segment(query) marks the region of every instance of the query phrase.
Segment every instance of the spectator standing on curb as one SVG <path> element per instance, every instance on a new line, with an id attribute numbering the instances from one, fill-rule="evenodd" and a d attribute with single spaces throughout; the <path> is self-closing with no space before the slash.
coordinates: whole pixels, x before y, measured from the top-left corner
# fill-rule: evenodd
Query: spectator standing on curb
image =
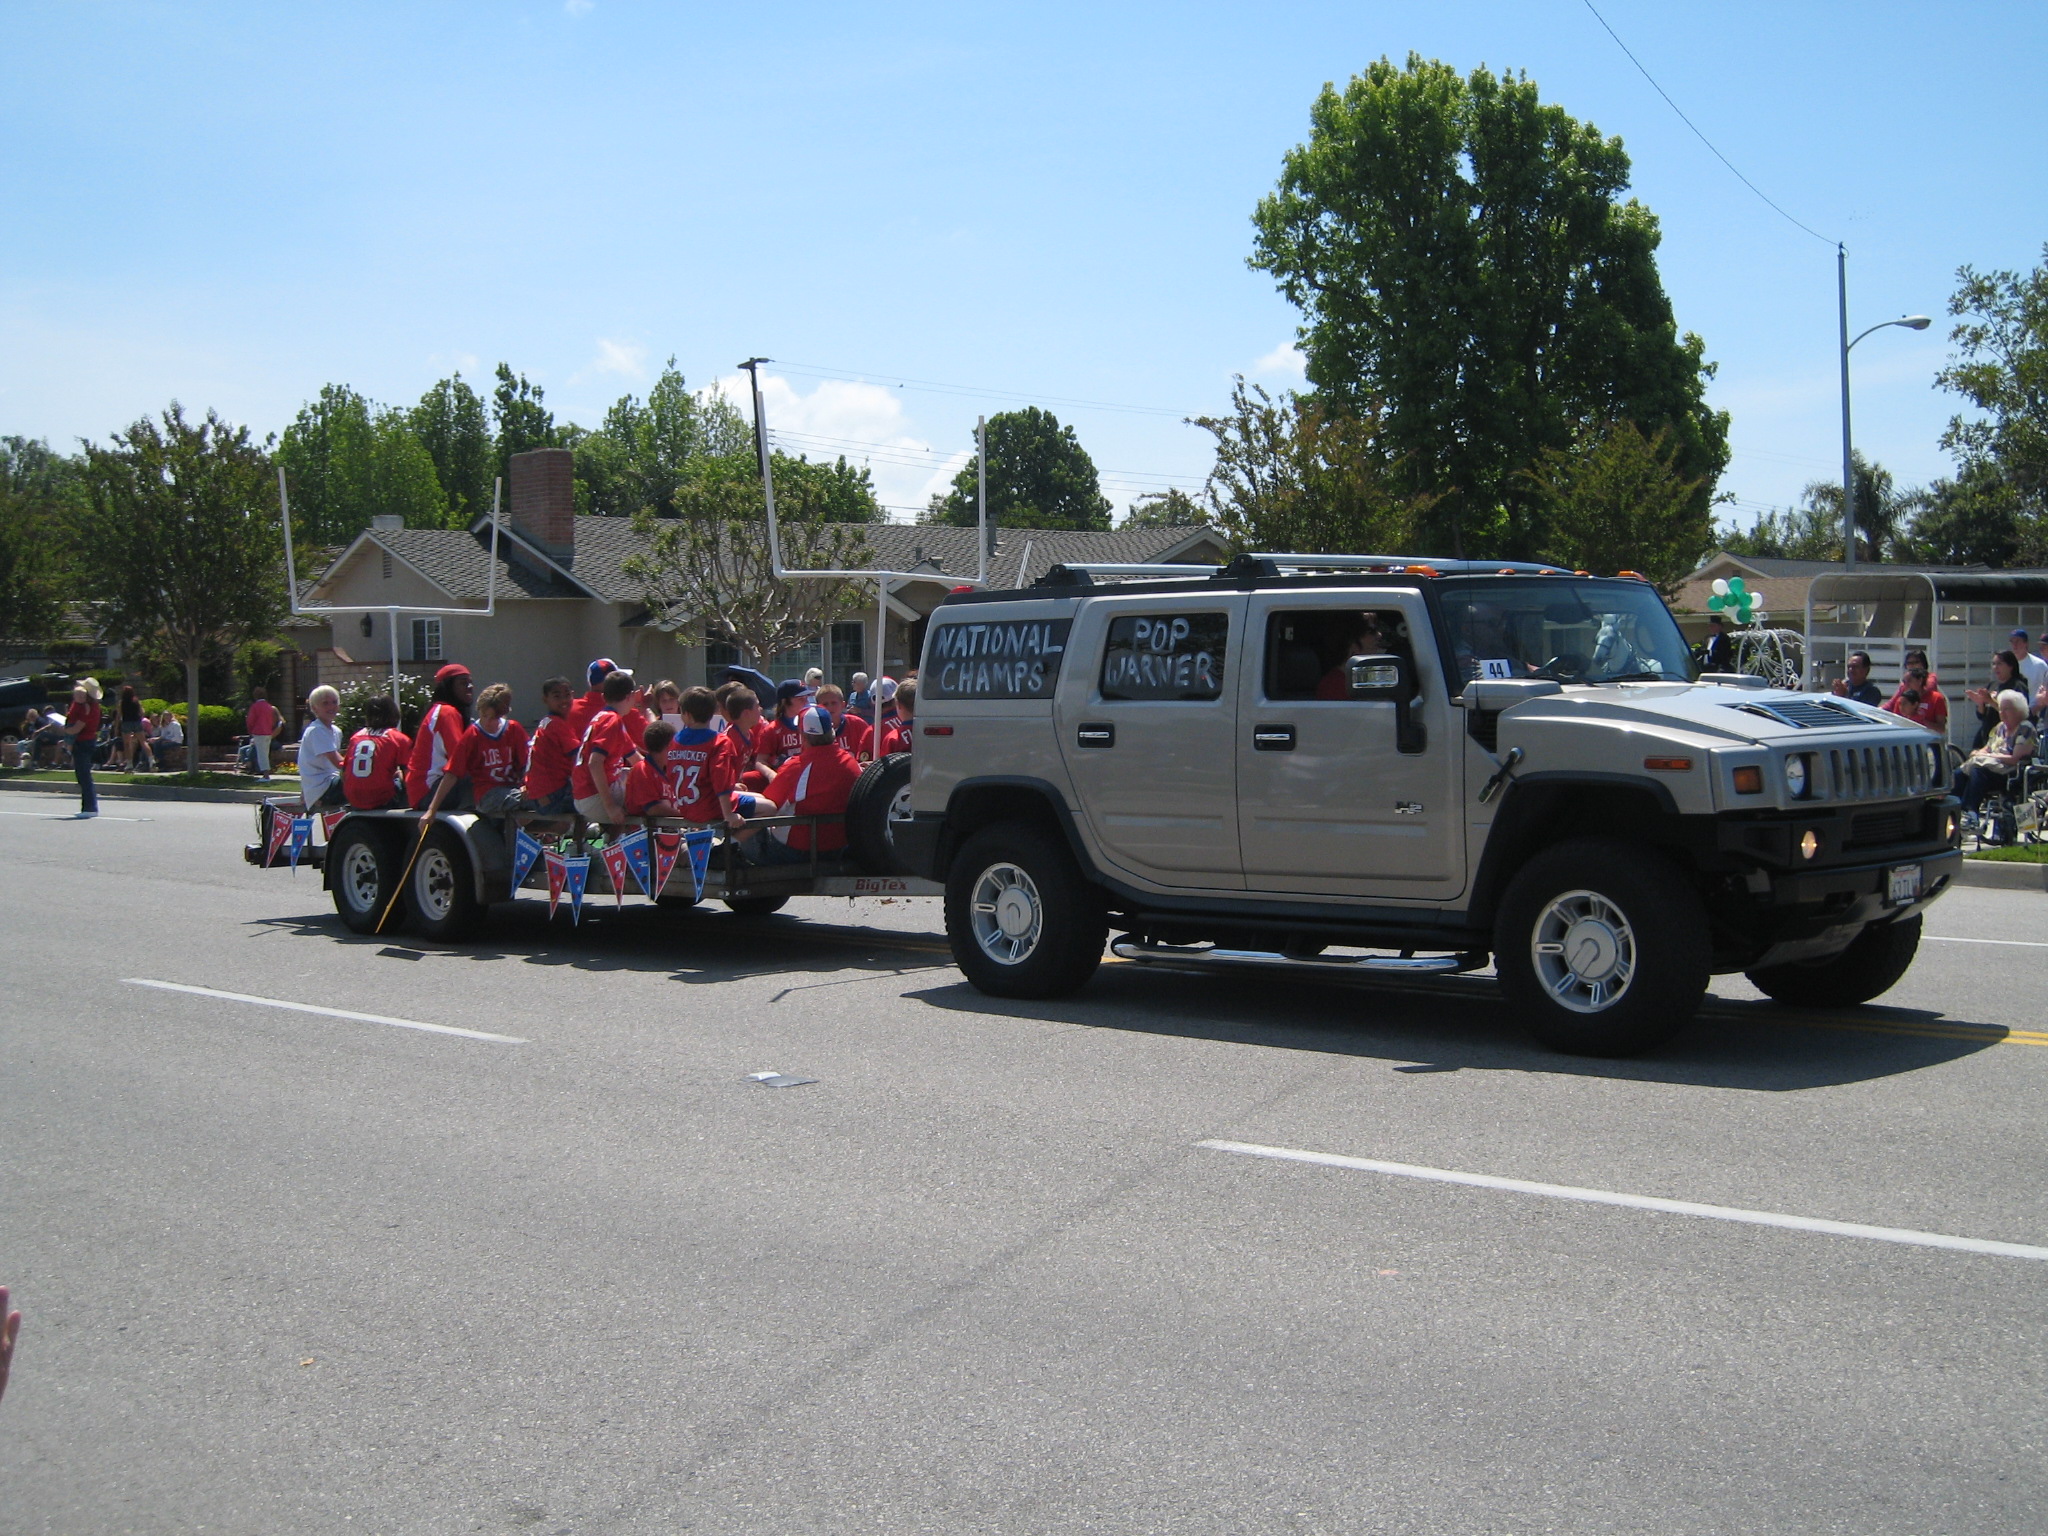
<path id="1" fill-rule="evenodd" d="M 97 796 L 92 770 L 102 714 L 100 703 L 103 691 L 97 680 L 89 676 L 75 683 L 63 729 L 70 742 L 74 773 L 80 788 L 82 817 L 97 815 Z"/>
<path id="2" fill-rule="evenodd" d="M 1924 662 L 1909 662 L 1898 691 L 1883 707 L 1940 735 L 1946 735 L 1949 715 L 1948 701 L 1935 683 Z"/>
<path id="3" fill-rule="evenodd" d="M 2031 652 L 2028 632 L 2016 628 L 2010 635 L 2010 647 L 2025 681 L 2024 690 L 2028 696 L 2030 714 L 2037 714 L 2048 705 L 2048 660 Z"/>
<path id="4" fill-rule="evenodd" d="M 1708 618 L 1709 628 L 1702 652 L 1701 671 L 1727 674 L 1738 671 L 1734 642 L 1727 632 L 1725 620 L 1720 613 L 1711 613 Z"/>
<path id="5" fill-rule="evenodd" d="M 118 752 L 121 765 L 129 771 L 137 771 L 141 760 L 147 753 L 147 723 L 133 685 L 123 684 L 118 697 L 119 741 Z"/>
<path id="6" fill-rule="evenodd" d="M 1865 651 L 1857 650 L 1849 653 L 1845 668 L 1846 678 L 1837 680 L 1830 686 L 1836 695 L 1875 707 L 1882 706 L 1883 698 L 1877 685 L 1870 680 L 1871 659 Z"/>
<path id="7" fill-rule="evenodd" d="M 341 781 L 343 740 L 336 724 L 340 703 L 338 692 L 330 686 L 322 685 L 313 689 L 308 701 L 314 717 L 304 728 L 299 746 L 298 761 L 303 804 L 307 810 L 341 808 L 344 803 Z"/>
<path id="8" fill-rule="evenodd" d="M 246 725 L 258 778 L 267 781 L 271 776 L 270 757 L 272 741 L 280 725 L 280 718 L 276 709 L 267 699 L 265 689 L 259 687 L 252 690 L 252 701 L 246 714 Z"/>

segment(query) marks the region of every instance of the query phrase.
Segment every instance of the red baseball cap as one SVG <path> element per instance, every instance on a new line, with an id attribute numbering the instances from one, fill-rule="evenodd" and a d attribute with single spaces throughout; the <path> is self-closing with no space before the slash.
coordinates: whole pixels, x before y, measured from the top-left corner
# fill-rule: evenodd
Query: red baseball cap
<path id="1" fill-rule="evenodd" d="M 468 668 L 458 663 L 448 663 L 439 669 L 435 675 L 435 682 L 441 682 L 457 676 L 470 677 L 470 672 Z"/>

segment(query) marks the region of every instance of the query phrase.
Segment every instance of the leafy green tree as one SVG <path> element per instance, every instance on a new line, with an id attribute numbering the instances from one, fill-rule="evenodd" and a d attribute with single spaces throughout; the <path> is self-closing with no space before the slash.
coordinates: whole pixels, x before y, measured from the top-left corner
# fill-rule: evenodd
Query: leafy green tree
<path id="1" fill-rule="evenodd" d="M 1451 555 L 1534 556 L 1546 542 L 1540 488 L 1526 473 L 1546 450 L 1567 452 L 1590 426 L 1618 419 L 1667 435 L 1675 466 L 1705 513 L 1726 460 L 1727 416 L 1705 406 L 1704 387 L 1712 372 L 1699 337 L 1679 334 L 1656 268 L 1657 219 L 1626 192 L 1631 167 L 1620 142 L 1542 102 L 1527 76 L 1477 70 L 1463 80 L 1447 66 L 1411 55 L 1404 70 L 1382 58 L 1340 91 L 1326 86 L 1312 108 L 1310 139 L 1287 155 L 1279 186 L 1257 206 L 1254 267 L 1268 271 L 1305 316 L 1300 335 L 1310 382 L 1338 408 L 1362 415 L 1383 408 L 1380 450 L 1408 491 L 1434 497 L 1420 524 L 1423 544 Z"/>
<path id="2" fill-rule="evenodd" d="M 1391 467 L 1381 444 L 1382 420 L 1375 412 L 1357 416 L 1341 411 L 1324 398 L 1289 393 L 1278 399 L 1239 376 L 1234 383 L 1231 415 L 1191 419 L 1216 439 L 1216 458 L 1203 492 L 1218 526 L 1238 549 L 1327 554 L 1412 553 L 1418 529 L 1434 498 L 1412 491 Z"/>
<path id="3" fill-rule="evenodd" d="M 1163 492 L 1149 493 L 1134 500 L 1128 511 L 1121 527 L 1197 527 L 1210 525 L 1214 519 L 1209 509 L 1179 488 L 1170 488 Z"/>
<path id="4" fill-rule="evenodd" d="M 490 510 L 495 472 L 492 435 L 485 402 L 457 373 L 433 385 L 408 414 L 412 432 L 428 453 L 446 501 L 449 526 L 462 527 Z"/>
<path id="5" fill-rule="evenodd" d="M 1644 574 L 1668 597 L 1712 549 L 1714 525 L 1698 498 L 1699 485 L 1676 468 L 1666 428 L 1647 436 L 1631 422 L 1621 421 L 1587 429 L 1569 450 L 1546 450 L 1529 474 L 1542 496 L 1548 558 L 1572 568 L 1607 572 L 1626 568 Z"/>
<path id="6" fill-rule="evenodd" d="M 51 450 L 46 442 L 12 436 L 0 438 L 0 638 L 35 641 L 47 639 L 58 625 L 75 580 L 69 558 L 71 535 L 84 499 L 79 462 Z"/>
<path id="7" fill-rule="evenodd" d="M 82 588 L 106 633 L 141 647 L 154 647 L 183 664 L 188 706 L 197 706 L 200 662 L 246 640 L 266 637 L 286 612 L 281 531 L 271 460 L 244 427 L 229 426 L 209 410 L 203 422 L 189 422 L 176 401 L 156 421 L 144 416 L 104 447 L 87 443 L 85 476 L 90 499 L 82 519 Z"/>
<path id="8" fill-rule="evenodd" d="M 986 420 L 988 517 L 991 525 L 1107 531 L 1112 504 L 1100 493 L 1097 469 L 1069 426 L 1062 426 L 1051 413 L 1034 406 L 992 415 Z M 977 466 L 972 460 L 958 472 L 946 497 L 935 497 L 920 521 L 966 527 L 977 526 Z"/>
<path id="9" fill-rule="evenodd" d="M 589 515 L 628 516 L 647 506 L 663 517 L 675 515 L 675 493 L 697 460 L 751 452 L 752 430 L 734 406 L 722 394 L 701 400 L 688 387 L 672 356 L 643 403 L 628 393 L 610 408 L 601 426 L 575 445 L 579 509 Z"/>
<path id="10" fill-rule="evenodd" d="M 495 369 L 496 385 L 493 393 L 494 419 L 496 430 L 496 475 L 509 478 L 509 460 L 515 454 L 536 449 L 559 446 L 553 415 L 544 406 L 544 389 L 529 383 L 523 374 L 515 376 L 507 364 L 500 362 Z"/>
<path id="11" fill-rule="evenodd" d="M 771 463 L 776 487 L 778 515 L 785 495 L 802 496 L 805 505 L 816 507 L 823 518 L 834 523 L 878 523 L 887 521 L 874 491 L 868 465 L 851 466 L 843 456 L 831 462 L 774 454 Z"/>
<path id="12" fill-rule="evenodd" d="M 380 515 L 401 515 L 408 527 L 447 527 L 451 512 L 432 457 L 404 412 L 375 405 L 346 385 L 328 384 L 317 400 L 302 407 L 278 444 L 277 460 L 287 472 L 296 538 L 310 546 L 346 544 Z"/>
<path id="13" fill-rule="evenodd" d="M 1809 482 L 1795 508 L 1765 513 L 1750 529 L 1738 529 L 1732 524 L 1717 531 L 1714 542 L 1734 554 L 1840 562 L 1843 558 L 1842 492 L 1838 482 L 1827 480 Z M 1873 563 L 1912 554 L 1907 528 L 1916 508 L 1922 504 L 1923 492 L 1897 493 L 1890 473 L 1857 453 L 1851 458 L 1856 497 L 1859 559 Z"/>
<path id="14" fill-rule="evenodd" d="M 1981 274 L 1967 265 L 1958 270 L 1959 287 L 1950 300 L 1949 312 L 1963 321 L 1951 330 L 1951 337 L 1962 355 L 1936 377 L 1940 385 L 1961 395 L 1983 415 L 1977 419 L 1952 418 L 1942 441 L 1978 479 L 1974 483 L 1981 491 L 1986 474 L 2004 482 L 2019 518 L 2048 518 L 2048 243 L 2043 246 L 2043 264 L 2024 276 L 2009 270 Z"/>
<path id="15" fill-rule="evenodd" d="M 859 586 L 852 582 L 776 580 L 770 558 L 764 500 L 754 460 L 742 454 L 697 461 L 676 491 L 674 516 L 658 517 L 650 506 L 634 513 L 634 527 L 647 542 L 645 553 L 627 558 L 625 572 L 642 583 L 646 602 L 671 629 L 723 635 L 754 660 L 774 655 L 816 637 L 859 596 Z M 861 524 L 836 517 L 831 485 L 817 477 L 785 473 L 776 467 L 778 531 L 784 563 L 791 569 L 861 569 L 871 555 Z"/>
<path id="16" fill-rule="evenodd" d="M 1931 564 L 1984 565 L 1997 569 L 2044 563 L 2040 518 L 2024 518 L 2012 484 L 1989 461 L 1969 461 L 1955 477 L 1938 479 L 1918 495 L 1905 543 L 1905 552 L 1912 561 Z"/>

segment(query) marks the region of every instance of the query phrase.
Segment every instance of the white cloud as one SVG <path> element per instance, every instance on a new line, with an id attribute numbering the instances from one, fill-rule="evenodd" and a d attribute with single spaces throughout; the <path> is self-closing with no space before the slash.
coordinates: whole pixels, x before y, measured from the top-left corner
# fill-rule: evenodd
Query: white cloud
<path id="1" fill-rule="evenodd" d="M 1298 377 L 1305 377 L 1305 358 L 1293 342 L 1285 342 L 1257 360 L 1252 366 L 1252 373 L 1262 376 L 1280 375 Z"/>
<path id="2" fill-rule="evenodd" d="M 867 463 L 877 495 L 892 521 L 910 521 L 934 492 L 943 493 L 960 466 L 972 459 L 971 451 L 942 452 L 912 430 L 898 391 L 879 384 L 838 380 L 821 380 L 806 395 L 788 380 L 763 369 L 761 383 L 764 406 L 775 446 L 783 452 L 828 460 L 844 455 L 851 464 Z M 699 394 L 723 394 L 751 422 L 752 404 L 747 376 L 738 374 L 719 378 Z"/>
<path id="3" fill-rule="evenodd" d="M 597 342 L 597 357 L 570 382 L 576 381 L 589 374 L 614 374 L 630 379 L 637 380 L 647 377 L 646 348 L 599 338 Z"/>
<path id="4" fill-rule="evenodd" d="M 587 14 L 594 8 L 595 0 L 564 0 L 564 12 L 572 17 L 580 17 Z"/>

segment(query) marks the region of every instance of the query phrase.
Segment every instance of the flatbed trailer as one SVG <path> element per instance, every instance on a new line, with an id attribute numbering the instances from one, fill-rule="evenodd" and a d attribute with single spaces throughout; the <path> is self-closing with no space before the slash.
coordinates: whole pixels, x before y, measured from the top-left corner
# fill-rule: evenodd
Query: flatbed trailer
<path id="1" fill-rule="evenodd" d="M 291 865 L 290 836 L 278 837 L 278 816 L 305 817 L 309 824 L 296 863 L 318 871 L 344 922 L 360 933 L 405 929 L 425 937 L 451 939 L 466 936 L 481 927 L 493 906 L 516 899 L 522 891 L 549 893 L 548 857 L 536 858 L 515 885 L 513 878 L 521 829 L 564 858 L 588 858 L 582 902 L 628 896 L 671 906 L 718 900 L 742 915 L 772 914 L 794 896 L 875 897 L 940 897 L 945 888 L 937 882 L 878 868 L 874 851 L 823 856 L 815 851 L 818 830 L 847 822 L 841 816 L 783 816 L 749 821 L 750 837 L 766 837 L 772 827 L 812 827 L 814 850 L 805 862 L 755 864 L 742 851 L 742 840 L 723 827 L 667 818 L 634 818 L 617 831 L 679 835 L 712 833 L 700 890 L 685 843 L 652 897 L 631 875 L 618 885 L 599 853 L 602 844 L 580 817 L 529 813 L 490 818 L 473 812 L 438 813 L 430 820 L 413 810 L 349 811 L 329 819 L 272 801 L 256 808 L 258 838 L 244 846 L 244 861 L 261 868 Z M 325 842 L 311 838 L 314 827 L 325 831 Z"/>

